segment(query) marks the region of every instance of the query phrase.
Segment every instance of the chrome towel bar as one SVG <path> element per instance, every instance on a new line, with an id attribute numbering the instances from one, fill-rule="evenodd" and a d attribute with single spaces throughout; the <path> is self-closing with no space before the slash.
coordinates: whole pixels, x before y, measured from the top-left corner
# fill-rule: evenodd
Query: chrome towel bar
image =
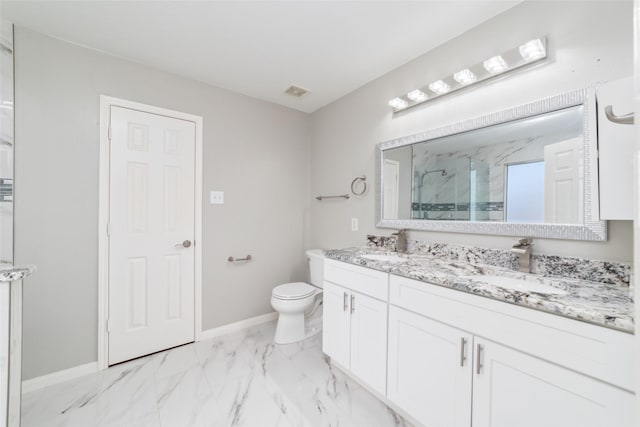
<path id="1" fill-rule="evenodd" d="M 234 259 L 236 258 L 232 257 L 233 256 L 228 257 L 228 262 L 235 262 L 244 261 L 248 261 L 252 260 L 252 256 L 250 255 L 248 255 L 244 258 Z"/>
<path id="2" fill-rule="evenodd" d="M 345 195 L 327 196 L 323 196 L 321 195 L 316 197 L 317 200 L 329 199 L 334 198 L 340 198 L 349 199 L 351 195 L 347 194 L 343 194 Z"/>

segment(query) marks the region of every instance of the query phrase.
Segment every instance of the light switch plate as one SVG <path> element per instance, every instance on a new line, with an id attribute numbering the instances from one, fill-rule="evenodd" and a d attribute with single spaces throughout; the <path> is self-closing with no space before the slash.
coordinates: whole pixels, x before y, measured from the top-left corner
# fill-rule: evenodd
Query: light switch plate
<path id="1" fill-rule="evenodd" d="M 358 231 L 358 218 L 351 218 L 351 231 Z"/>
<path id="2" fill-rule="evenodd" d="M 222 191 L 210 191 L 210 204 L 224 204 L 224 192 Z"/>

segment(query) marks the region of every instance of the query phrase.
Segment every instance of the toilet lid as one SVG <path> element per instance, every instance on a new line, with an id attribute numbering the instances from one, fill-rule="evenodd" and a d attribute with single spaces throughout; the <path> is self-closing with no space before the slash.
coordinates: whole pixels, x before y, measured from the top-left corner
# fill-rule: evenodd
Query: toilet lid
<path id="1" fill-rule="evenodd" d="M 272 296 L 276 298 L 285 300 L 302 299 L 310 296 L 315 293 L 315 288 L 307 283 L 299 282 L 293 282 L 280 285 L 274 288 L 272 292 Z"/>

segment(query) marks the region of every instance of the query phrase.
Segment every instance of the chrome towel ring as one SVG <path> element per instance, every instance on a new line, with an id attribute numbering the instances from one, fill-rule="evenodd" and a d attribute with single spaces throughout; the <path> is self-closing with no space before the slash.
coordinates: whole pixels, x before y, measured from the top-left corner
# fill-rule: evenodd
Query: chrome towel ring
<path id="1" fill-rule="evenodd" d="M 367 190 L 366 177 L 365 175 L 362 175 L 355 178 L 354 179 L 351 184 L 351 190 L 352 194 L 356 196 L 360 196 L 364 194 Z M 360 191 L 356 191 L 355 187 L 358 182 L 362 182 L 362 187 Z"/>

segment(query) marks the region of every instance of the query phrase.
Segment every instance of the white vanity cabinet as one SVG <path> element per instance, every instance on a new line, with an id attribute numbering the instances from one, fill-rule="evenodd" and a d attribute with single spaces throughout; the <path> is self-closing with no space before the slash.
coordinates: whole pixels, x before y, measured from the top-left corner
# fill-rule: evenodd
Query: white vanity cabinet
<path id="1" fill-rule="evenodd" d="M 634 125 L 615 123 L 608 119 L 605 112 L 606 107 L 611 106 L 614 114 L 618 116 L 624 116 L 634 111 L 634 92 L 633 79 L 631 77 L 613 81 L 603 84 L 597 88 L 598 130 L 600 219 L 608 220 L 633 220 L 633 170 L 634 148 Z"/>
<path id="2" fill-rule="evenodd" d="M 469 427 L 471 421 L 472 375 L 472 335 L 463 331 L 394 306 L 389 307 L 389 337 L 387 398 L 425 426 Z"/>
<path id="3" fill-rule="evenodd" d="M 473 386 L 473 409 L 472 426 L 479 427 L 603 427 L 609 426 L 624 427 L 633 427 L 634 394 L 619 389 L 571 370 L 476 336 L 473 343 L 475 356 Z"/>
<path id="4" fill-rule="evenodd" d="M 411 279 L 328 259 L 325 264 L 323 331 L 323 351 L 338 365 L 380 396 L 416 424 L 431 427 L 634 427 L 634 338 L 630 334 Z"/>
<path id="5" fill-rule="evenodd" d="M 521 427 L 587 427 L 603 426 L 633 427 L 633 394 L 618 387 L 633 388 L 633 339 L 632 335 L 574 321 L 409 279 L 390 276 L 388 399 L 425 426 Z M 614 382 L 617 387 L 604 381 Z"/>
<path id="6" fill-rule="evenodd" d="M 361 381 L 382 395 L 386 393 L 387 308 L 388 274 L 373 270 L 325 259 L 323 310 L 323 352 L 332 358 L 332 360 L 352 373 Z"/>

